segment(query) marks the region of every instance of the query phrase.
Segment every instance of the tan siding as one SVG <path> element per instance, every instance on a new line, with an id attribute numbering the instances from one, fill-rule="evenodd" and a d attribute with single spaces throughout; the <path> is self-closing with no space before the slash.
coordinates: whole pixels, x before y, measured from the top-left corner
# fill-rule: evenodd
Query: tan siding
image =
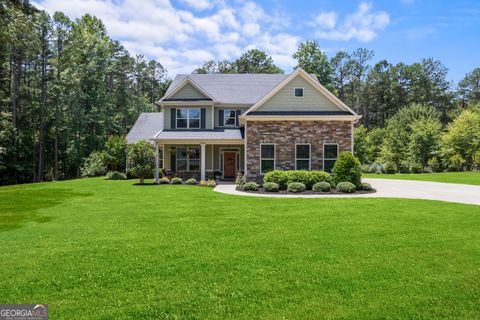
<path id="1" fill-rule="evenodd" d="M 272 97 L 263 104 L 257 111 L 337 111 L 342 110 L 334 104 L 327 98 L 303 78 L 299 75 Z M 304 97 L 294 97 L 294 88 L 299 87 L 304 88 Z"/>
<path id="2" fill-rule="evenodd" d="M 201 99 L 208 98 L 193 86 L 189 83 L 186 83 L 180 90 L 171 97 L 171 99 Z"/>
<path id="3" fill-rule="evenodd" d="M 212 107 L 210 106 L 200 106 L 191 108 L 205 108 L 206 110 L 206 116 L 205 125 L 206 129 L 213 129 L 212 118 Z M 178 107 L 165 106 L 164 110 L 164 128 L 168 130 L 169 129 L 171 129 L 171 108 L 180 108 Z M 190 108 L 186 106 L 185 108 Z"/>

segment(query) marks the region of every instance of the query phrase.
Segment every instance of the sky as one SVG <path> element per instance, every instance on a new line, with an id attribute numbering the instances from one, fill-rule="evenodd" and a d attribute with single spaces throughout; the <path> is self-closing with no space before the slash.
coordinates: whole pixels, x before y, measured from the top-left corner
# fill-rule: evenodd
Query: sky
<path id="1" fill-rule="evenodd" d="M 385 59 L 392 63 L 404 62 L 409 64 L 430 57 L 440 60 L 449 70 L 448 80 L 457 82 L 474 69 L 480 67 L 480 0 L 461 1 L 441 0 L 402 0 L 370 1 L 320 0 L 312 1 L 248 0 L 85 0 L 35 0 L 32 4 L 51 13 L 62 11 L 71 18 L 77 18 L 87 13 L 97 16 L 105 23 L 109 36 L 120 41 L 131 54 L 142 54 L 148 58 L 157 60 L 166 68 L 170 77 L 180 73 L 190 73 L 199 65 L 208 60 L 234 60 L 247 50 L 257 48 L 271 55 L 275 63 L 289 73 L 296 64 L 292 56 L 300 42 L 315 39 L 330 58 L 339 50 L 352 51 L 360 47 L 375 51 L 374 62 Z"/>

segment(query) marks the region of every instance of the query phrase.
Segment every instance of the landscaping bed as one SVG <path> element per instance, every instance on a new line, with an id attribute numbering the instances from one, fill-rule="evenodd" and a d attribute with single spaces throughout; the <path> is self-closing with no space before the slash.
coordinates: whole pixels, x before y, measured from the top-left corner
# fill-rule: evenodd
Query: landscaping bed
<path id="1" fill-rule="evenodd" d="M 256 191 L 249 191 L 243 190 L 242 186 L 238 186 L 237 185 L 236 190 L 248 193 L 259 194 L 277 194 L 290 195 L 294 194 L 311 195 L 342 195 L 346 194 L 346 193 L 338 191 L 334 189 L 330 191 L 326 192 L 317 192 L 310 190 L 306 190 L 300 193 L 296 193 L 290 192 L 286 190 L 280 190 L 276 192 L 272 192 L 268 191 L 261 187 Z M 349 194 L 367 194 L 376 193 L 375 189 L 369 190 L 371 191 L 358 190 Z"/>

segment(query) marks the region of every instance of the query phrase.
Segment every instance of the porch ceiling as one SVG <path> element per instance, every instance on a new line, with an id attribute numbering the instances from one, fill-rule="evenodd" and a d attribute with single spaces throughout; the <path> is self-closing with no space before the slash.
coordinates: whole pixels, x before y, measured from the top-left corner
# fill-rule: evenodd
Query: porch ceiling
<path id="1" fill-rule="evenodd" d="M 212 130 L 164 130 L 155 136 L 155 140 L 160 141 L 166 140 L 171 141 L 210 141 L 214 140 L 220 142 L 224 141 L 229 143 L 234 142 L 242 143 L 244 134 L 242 129 L 216 129 Z"/>

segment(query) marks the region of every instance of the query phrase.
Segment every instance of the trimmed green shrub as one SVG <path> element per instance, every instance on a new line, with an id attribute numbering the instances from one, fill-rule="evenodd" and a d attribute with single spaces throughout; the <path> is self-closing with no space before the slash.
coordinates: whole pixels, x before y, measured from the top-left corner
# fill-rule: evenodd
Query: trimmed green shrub
<path id="1" fill-rule="evenodd" d="M 174 177 L 173 179 L 172 177 L 171 184 L 182 184 L 183 180 L 179 177 Z"/>
<path id="2" fill-rule="evenodd" d="M 306 185 L 307 189 L 312 189 L 313 185 L 320 182 L 325 182 L 329 183 L 331 187 L 334 187 L 335 185 L 333 177 L 328 173 L 324 171 L 320 171 L 316 170 L 318 171 L 312 171 L 308 172 L 308 182 Z"/>
<path id="3" fill-rule="evenodd" d="M 345 193 L 352 193 L 356 191 L 356 187 L 353 183 L 349 182 L 339 182 L 336 187 L 337 191 Z"/>
<path id="4" fill-rule="evenodd" d="M 321 181 L 323 182 L 319 182 L 315 183 L 312 187 L 312 190 L 315 192 L 327 192 L 331 191 L 331 187 L 330 183 L 329 183 L 325 181 Z"/>
<path id="5" fill-rule="evenodd" d="M 196 179 L 192 178 L 191 178 L 187 180 L 186 181 L 185 183 L 189 185 L 196 185 L 197 183 Z"/>
<path id="6" fill-rule="evenodd" d="M 420 163 L 416 162 L 412 162 L 414 163 L 410 163 L 409 168 L 409 172 L 412 173 L 423 173 L 423 167 Z"/>
<path id="7" fill-rule="evenodd" d="M 217 186 L 215 185 L 217 185 L 215 180 L 211 179 L 210 179 L 206 182 L 206 186 L 209 187 L 213 188 Z"/>
<path id="8" fill-rule="evenodd" d="M 397 168 L 395 164 L 395 163 L 388 161 L 386 162 L 385 162 L 383 166 L 384 170 L 385 173 L 390 174 L 395 174 L 397 172 Z"/>
<path id="9" fill-rule="evenodd" d="M 278 192 L 279 190 L 279 185 L 277 183 L 273 182 L 267 182 L 263 184 L 263 188 L 268 192 Z"/>
<path id="10" fill-rule="evenodd" d="M 298 182 L 292 182 L 288 184 L 287 189 L 289 192 L 298 193 L 304 192 L 306 189 L 306 187 L 304 183 Z"/>
<path id="11" fill-rule="evenodd" d="M 106 167 L 102 159 L 103 157 L 101 152 L 94 151 L 86 158 L 81 168 L 81 176 L 84 177 L 92 177 L 104 175 L 106 172 Z"/>
<path id="12" fill-rule="evenodd" d="M 287 185 L 294 182 L 299 182 L 305 185 L 306 187 L 309 183 L 310 179 L 310 172 L 305 170 L 294 170 L 290 171 L 286 171 L 287 173 Z"/>
<path id="13" fill-rule="evenodd" d="M 107 173 L 106 178 L 108 180 L 126 180 L 127 178 L 126 174 L 116 171 L 111 171 Z"/>
<path id="14" fill-rule="evenodd" d="M 427 164 L 432 172 L 438 172 L 440 168 L 440 164 L 437 157 L 435 156 L 428 160 Z"/>
<path id="15" fill-rule="evenodd" d="M 243 185 L 243 190 L 246 191 L 257 191 L 259 187 L 259 185 L 257 183 L 253 182 L 248 182 Z"/>
<path id="16" fill-rule="evenodd" d="M 334 174 L 334 180 L 336 183 L 343 182 L 350 182 L 359 188 L 361 185 L 361 165 L 359 160 L 350 152 L 341 152 L 336 162 L 335 162 L 333 170 Z"/>
<path id="17" fill-rule="evenodd" d="M 287 187 L 288 181 L 287 171 L 275 170 L 274 170 L 265 174 L 264 179 L 264 183 L 271 182 L 278 184 L 280 189 L 284 191 Z"/>
<path id="18" fill-rule="evenodd" d="M 207 187 L 207 181 L 205 180 L 201 180 L 199 184 L 199 185 L 203 187 Z"/>
<path id="19" fill-rule="evenodd" d="M 366 191 L 373 191 L 373 187 L 368 183 L 362 183 L 361 186 L 361 190 Z"/>
<path id="20" fill-rule="evenodd" d="M 162 177 L 164 178 L 160 178 L 158 182 L 158 184 L 170 184 L 170 180 L 166 177 Z"/>

